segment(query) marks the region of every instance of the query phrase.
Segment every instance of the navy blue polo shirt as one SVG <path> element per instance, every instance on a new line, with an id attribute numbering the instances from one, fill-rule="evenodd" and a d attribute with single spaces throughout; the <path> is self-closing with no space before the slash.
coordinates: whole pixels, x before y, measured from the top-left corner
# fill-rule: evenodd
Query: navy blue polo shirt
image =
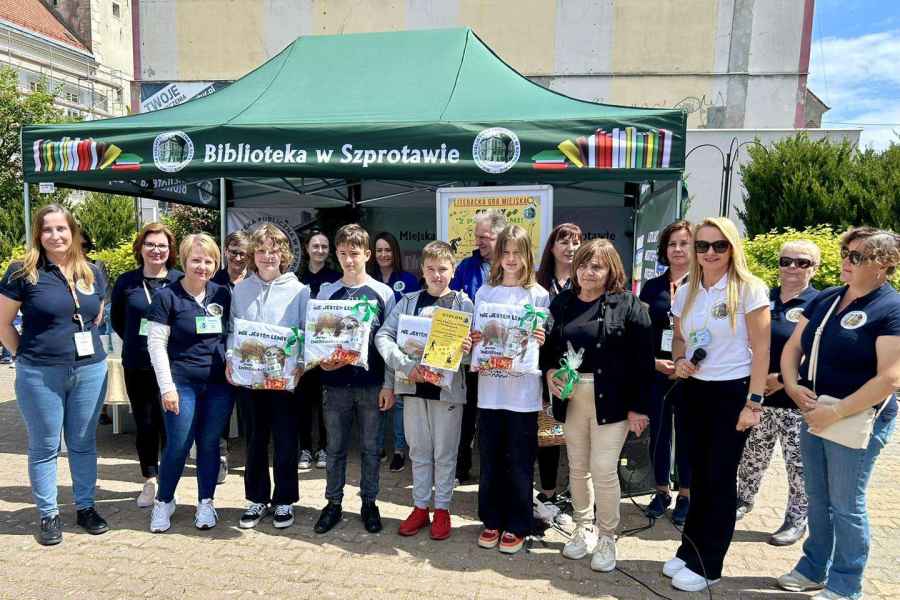
<path id="1" fill-rule="evenodd" d="M 135 270 L 123 274 L 117 279 L 112 293 L 110 318 L 113 330 L 123 339 L 122 360 L 123 367 L 130 369 L 152 369 L 147 348 L 147 336 L 139 334 L 140 323 L 150 305 L 147 299 L 147 293 L 153 298 L 159 290 L 168 286 L 183 277 L 183 272 L 170 269 L 164 278 L 145 278 L 142 266 Z"/>
<path id="2" fill-rule="evenodd" d="M 900 295 L 890 284 L 886 283 L 870 293 L 853 301 L 840 314 L 835 310 L 825 326 L 820 344 L 815 392 L 842 398 L 855 392 L 877 374 L 876 338 L 883 336 L 900 336 Z M 845 295 L 848 286 L 840 286 L 823 291 L 807 305 L 804 314 L 809 321 L 802 335 L 802 348 L 805 355 L 810 356 L 814 334 L 837 296 Z M 896 401 L 892 400 L 891 405 L 884 410 L 883 416 L 888 419 L 897 415 Z M 811 386 L 808 376 L 808 360 L 801 369 L 804 385 Z"/>
<path id="3" fill-rule="evenodd" d="M 670 276 L 670 271 L 666 270 L 663 274 L 649 280 L 641 288 L 639 299 L 647 305 L 652 327 L 655 359 L 672 359 L 672 353 L 661 349 L 662 334 L 665 330 L 672 329 L 672 323 L 670 319 L 672 298 Z M 687 279 L 683 278 L 681 284 Z"/>
<path id="4" fill-rule="evenodd" d="M 403 295 L 420 290 L 421 288 L 419 281 L 413 274 L 403 271 L 392 271 L 390 278 L 385 284 L 393 290 L 395 301 L 399 301 Z M 376 279 L 380 280 L 380 272 L 376 274 Z"/>
<path id="5" fill-rule="evenodd" d="M 42 261 L 37 270 L 38 279 L 36 284 L 31 284 L 25 276 L 13 276 L 22 266 L 21 262 L 12 262 L 0 283 L 0 294 L 21 303 L 22 329 L 17 358 L 38 366 L 63 366 L 70 367 L 96 363 L 106 359 L 106 355 L 99 338 L 99 329 L 94 324 L 106 293 L 107 283 L 102 270 L 94 265 L 90 265 L 95 280 L 92 290 L 77 282 L 75 288 L 85 329 L 91 331 L 94 351 L 92 355 L 79 358 L 76 351 L 74 334 L 82 329 L 73 318 L 75 311 L 75 303 L 65 277 L 55 264 Z"/>
<path id="6" fill-rule="evenodd" d="M 170 335 L 167 348 L 173 380 L 177 383 L 225 383 L 225 344 L 230 312 L 231 293 L 228 287 L 211 282 L 206 284 L 206 295 L 201 306 L 182 286 L 181 280 L 157 292 L 146 314 L 147 320 L 170 326 Z M 223 333 L 197 334 L 196 329 L 196 317 L 217 315 L 222 317 Z"/>
<path id="7" fill-rule="evenodd" d="M 810 285 L 797 296 L 784 303 L 780 300 L 781 286 L 770 289 L 771 334 L 770 345 L 770 361 L 768 373 L 781 373 L 780 361 L 783 349 L 794 330 L 798 321 L 804 310 L 813 299 L 817 297 L 819 291 Z M 796 405 L 783 389 L 765 397 L 764 405 L 768 407 L 797 409 Z"/>

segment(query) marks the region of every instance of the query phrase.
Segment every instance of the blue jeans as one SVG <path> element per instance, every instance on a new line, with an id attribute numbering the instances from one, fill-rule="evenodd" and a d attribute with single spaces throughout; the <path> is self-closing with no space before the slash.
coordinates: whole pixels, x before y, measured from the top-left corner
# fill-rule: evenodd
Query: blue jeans
<path id="1" fill-rule="evenodd" d="M 76 509 L 93 507 L 97 473 L 96 431 L 97 423 L 106 392 L 107 366 L 105 361 L 74 367 L 38 366 L 19 359 L 16 366 L 15 391 L 18 405 L 28 431 L 28 468 L 33 496 L 42 518 L 58 514 L 57 493 L 57 459 L 59 454 L 61 434 L 65 436 L 73 485 L 73 492 Z"/>
<path id="2" fill-rule="evenodd" d="M 323 395 L 323 408 L 327 437 L 326 487 L 325 496 L 328 501 L 340 504 L 343 498 L 343 491 L 346 480 L 347 456 L 352 436 L 351 428 L 355 414 L 360 430 L 361 476 L 361 497 L 364 502 L 376 500 L 379 489 L 379 461 L 377 438 L 381 412 L 378 406 L 378 396 L 381 386 L 324 386 Z"/>
<path id="3" fill-rule="evenodd" d="M 172 501 L 192 444 L 196 441 L 196 468 L 198 484 L 198 499 L 213 499 L 219 469 L 220 451 L 219 440 L 231 415 L 234 399 L 228 384 L 175 383 L 179 398 L 179 413 L 164 411 L 166 443 L 160 463 L 157 499 L 164 502 Z"/>
<path id="4" fill-rule="evenodd" d="M 404 430 L 403 410 L 404 406 L 402 397 L 397 396 L 396 404 L 390 410 L 382 412 L 379 423 L 377 445 L 379 453 L 385 449 L 385 436 L 388 418 L 392 416 L 393 422 L 394 444 L 394 451 L 406 451 L 407 445 Z"/>
<path id="5" fill-rule="evenodd" d="M 812 581 L 824 582 L 828 590 L 854 599 L 861 596 L 863 573 L 869 553 L 870 537 L 866 507 L 866 489 L 876 460 L 882 449 L 887 443 L 894 428 L 896 419 L 882 415 L 876 421 L 871 439 L 866 449 L 852 449 L 810 434 L 805 422 L 801 426 L 800 446 L 803 460 L 806 492 L 809 500 L 808 520 L 809 536 L 803 546 L 803 556 L 795 567 L 797 571 Z"/>

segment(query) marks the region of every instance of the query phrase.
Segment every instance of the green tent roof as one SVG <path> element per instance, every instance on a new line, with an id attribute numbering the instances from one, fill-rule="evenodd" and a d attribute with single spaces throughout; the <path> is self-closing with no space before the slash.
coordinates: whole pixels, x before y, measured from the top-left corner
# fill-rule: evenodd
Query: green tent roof
<path id="1" fill-rule="evenodd" d="M 22 138 L 25 174 L 28 182 L 54 181 L 61 185 L 99 189 L 111 184 L 145 182 L 155 179 L 187 181 L 224 177 L 233 179 L 314 177 L 352 179 L 511 181 L 581 181 L 611 179 L 645 180 L 678 178 L 684 164 L 686 117 L 682 111 L 614 106 L 581 101 L 550 91 L 528 80 L 503 62 L 469 28 L 301 37 L 269 61 L 223 90 L 178 106 L 149 113 L 98 121 L 25 127 Z"/>

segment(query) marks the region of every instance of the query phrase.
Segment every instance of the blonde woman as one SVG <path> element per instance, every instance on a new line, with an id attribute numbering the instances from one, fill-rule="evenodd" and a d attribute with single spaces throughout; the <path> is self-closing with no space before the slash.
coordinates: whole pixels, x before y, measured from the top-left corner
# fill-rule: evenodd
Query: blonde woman
<path id="1" fill-rule="evenodd" d="M 156 293 L 146 315 L 149 324 L 148 351 L 161 395 L 167 442 L 159 465 L 158 488 L 152 512 L 150 530 L 155 533 L 167 531 L 176 506 L 174 496 L 191 446 L 196 440 L 197 454 L 198 503 L 194 524 L 199 530 L 215 527 L 218 519 L 213 500 L 220 460 L 219 438 L 231 413 L 234 401 L 225 379 L 225 327 L 230 313 L 231 293 L 227 287 L 210 281 L 221 259 L 219 248 L 211 237 L 205 234 L 190 234 L 180 243 L 179 254 L 185 275 L 182 279 Z"/>
<path id="2" fill-rule="evenodd" d="M 674 319 L 673 360 L 676 378 L 683 379 L 683 405 L 692 474 L 691 502 L 683 532 L 683 541 L 675 557 L 664 564 L 663 573 L 673 579 L 673 586 L 684 591 L 699 591 L 718 581 L 735 526 L 736 486 L 737 471 L 749 428 L 759 423 L 769 364 L 770 317 L 768 292 L 763 282 L 749 272 L 737 227 L 727 217 L 706 218 L 693 229 L 694 251 L 687 283 L 679 287 L 672 305 Z"/>
<path id="3" fill-rule="evenodd" d="M 96 427 L 106 390 L 107 370 L 104 351 L 98 335 L 98 326 L 102 320 L 106 283 L 102 271 L 88 262 L 83 252 L 80 228 L 68 210 L 59 205 L 52 204 L 40 209 L 34 219 L 32 244 L 23 261 L 11 264 L 0 284 L 0 343 L 17 356 L 15 389 L 18 405 L 28 432 L 28 469 L 32 492 L 41 517 L 36 540 L 43 545 L 54 545 L 62 542 L 62 528 L 57 501 L 57 463 L 61 434 L 67 442 L 78 525 L 91 534 L 101 534 L 109 530 L 106 521 L 96 512 L 94 498 L 97 472 Z M 20 309 L 23 316 L 21 336 L 12 324 Z"/>

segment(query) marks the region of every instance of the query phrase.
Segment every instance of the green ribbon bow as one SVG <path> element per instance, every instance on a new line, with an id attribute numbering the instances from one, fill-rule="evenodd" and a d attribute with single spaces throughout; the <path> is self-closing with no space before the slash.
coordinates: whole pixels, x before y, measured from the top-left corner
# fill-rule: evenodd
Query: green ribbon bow
<path id="1" fill-rule="evenodd" d="M 519 320 L 519 326 L 524 328 L 527 322 L 531 321 L 531 331 L 535 331 L 542 321 L 546 321 L 547 317 L 547 313 L 544 311 L 538 310 L 531 304 L 526 304 L 524 307 L 525 311 L 524 315 Z"/>
<path id="2" fill-rule="evenodd" d="M 286 356 L 290 356 L 295 352 L 295 347 L 299 351 L 305 335 L 296 327 L 291 327 L 292 334 L 288 337 L 284 346 L 284 351 Z"/>
<path id="3" fill-rule="evenodd" d="M 561 392 L 561 398 L 565 400 L 571 395 L 574 389 L 574 386 L 578 384 L 580 380 L 580 376 L 577 370 L 572 367 L 567 357 L 560 359 L 560 368 L 553 376 L 554 379 L 563 380 L 565 377 L 565 384 Z"/>
<path id="4" fill-rule="evenodd" d="M 351 308 L 351 313 L 358 316 L 362 322 L 367 322 L 377 315 L 376 303 L 374 301 L 370 301 L 367 296 L 363 295 L 360 301 Z"/>

